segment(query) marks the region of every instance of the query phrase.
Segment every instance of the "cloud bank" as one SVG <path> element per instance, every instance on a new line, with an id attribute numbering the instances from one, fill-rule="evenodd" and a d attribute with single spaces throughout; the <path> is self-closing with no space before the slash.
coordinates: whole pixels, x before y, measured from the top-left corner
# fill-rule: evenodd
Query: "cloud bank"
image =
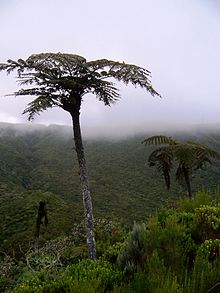
<path id="1" fill-rule="evenodd" d="M 170 125 L 198 123 L 219 123 L 220 95 L 220 60 L 219 56 L 220 48 L 220 6 L 217 1 L 191 0 L 156 0 L 119 1 L 113 0 L 106 3 L 100 0 L 88 1 L 53 0 L 45 1 L 12 0 L 0 2 L 0 33 L 2 37 L 1 52 L 1 62 L 10 59 L 27 58 L 31 53 L 50 52 L 68 52 L 84 56 L 89 60 L 94 59 L 105 58 L 133 63 L 149 69 L 152 73 L 152 83 L 156 90 L 160 92 L 163 98 L 152 97 L 142 90 L 119 85 L 122 98 L 118 103 L 110 108 L 103 105 L 92 96 L 88 95 L 83 103 L 81 120 L 84 129 L 95 128 L 102 124 L 103 129 L 134 129 L 166 124 Z M 20 115 L 31 98 L 23 98 L 4 97 L 4 95 L 13 92 L 18 88 L 14 78 L 0 74 L 0 121 L 13 122 L 26 122 L 27 117 Z M 71 118 L 63 111 L 53 109 L 36 118 L 36 123 L 50 124 L 54 123 L 71 125 Z"/>

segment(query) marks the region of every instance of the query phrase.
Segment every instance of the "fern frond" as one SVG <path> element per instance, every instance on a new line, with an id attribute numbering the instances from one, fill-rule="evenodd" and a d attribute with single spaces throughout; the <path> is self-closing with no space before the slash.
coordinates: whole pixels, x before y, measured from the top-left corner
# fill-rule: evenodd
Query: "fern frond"
<path id="1" fill-rule="evenodd" d="M 158 135 L 160 136 L 154 136 L 146 138 L 142 143 L 144 143 L 146 145 L 159 145 L 163 144 L 174 145 L 178 144 L 176 143 L 178 142 L 171 137 L 169 137 L 162 135 Z"/>
<path id="2" fill-rule="evenodd" d="M 61 53 L 42 53 L 31 55 L 27 60 L 19 59 L 16 61 L 12 60 L 8 60 L 7 64 L 0 64 L 0 71 L 5 71 L 9 74 L 13 71 L 17 72 L 20 85 L 31 88 L 23 89 L 15 93 L 15 96 L 30 95 L 37 96 L 37 98 L 25 111 L 26 114 L 30 110 L 30 120 L 37 113 L 46 109 L 47 104 L 50 108 L 52 104 L 57 105 L 70 113 L 75 106 L 77 100 L 81 104 L 84 95 L 88 93 L 93 93 L 100 101 L 109 106 L 120 98 L 119 92 L 112 82 L 112 78 L 125 83 L 126 84 L 130 83 L 144 88 L 153 95 L 159 95 L 153 88 L 150 81 L 150 72 L 147 70 L 138 66 L 104 59 L 89 62 L 83 57 L 78 55 Z M 66 104 L 62 106 L 62 101 Z M 66 106 L 68 99 L 68 108 Z M 36 111 L 33 110 L 36 105 Z"/>
<path id="3" fill-rule="evenodd" d="M 163 175 L 167 189 L 169 190 L 170 188 L 170 173 L 173 166 L 173 160 L 174 158 L 173 153 L 169 145 L 164 147 L 162 147 L 155 150 L 151 153 L 148 159 L 148 162 L 149 166 L 156 166 L 157 170 Z"/>
<path id="4" fill-rule="evenodd" d="M 123 62 L 111 61 L 113 60 L 99 59 L 101 60 L 91 61 L 87 63 L 89 67 L 96 71 L 100 72 L 100 75 L 103 79 L 103 77 L 107 77 L 111 78 L 112 77 L 119 81 L 121 81 L 126 84 L 126 85 L 130 83 L 135 86 L 140 86 L 141 88 L 145 88 L 150 94 L 154 96 L 155 95 L 160 96 L 160 94 L 156 91 L 154 89 L 151 84 L 150 77 L 151 77 L 150 72 L 148 70 L 138 66 L 131 64 L 127 64 Z"/>
<path id="5" fill-rule="evenodd" d="M 220 159 L 220 153 L 206 146 L 202 145 L 201 145 L 197 148 L 195 148 L 195 152 L 198 157 L 206 156 L 210 156 L 208 157 L 215 159 Z"/>
<path id="6" fill-rule="evenodd" d="M 53 99 L 45 98 L 45 96 L 38 96 L 38 97 L 31 102 L 30 102 L 26 108 L 23 112 L 23 114 L 28 114 L 28 120 L 30 121 L 34 119 L 36 115 L 40 115 L 40 113 L 50 108 L 54 107 L 56 103 L 55 103 Z"/>

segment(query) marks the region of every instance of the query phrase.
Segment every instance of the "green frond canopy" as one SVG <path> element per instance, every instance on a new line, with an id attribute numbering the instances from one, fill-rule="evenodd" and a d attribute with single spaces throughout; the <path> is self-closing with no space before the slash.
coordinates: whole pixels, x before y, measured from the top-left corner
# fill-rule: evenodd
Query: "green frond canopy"
<path id="1" fill-rule="evenodd" d="M 172 145 L 176 145 L 177 143 L 173 138 L 162 135 L 157 135 L 159 136 L 154 136 L 146 138 L 142 143 L 144 143 L 146 145 L 158 145 L 165 144 Z"/>
<path id="2" fill-rule="evenodd" d="M 176 180 L 180 181 L 184 179 L 188 176 L 194 171 L 199 169 L 203 169 L 207 164 L 211 164 L 213 159 L 220 159 L 220 153 L 212 149 L 207 146 L 197 143 L 193 142 L 181 142 L 177 141 L 170 137 L 161 135 L 157 136 L 152 136 L 145 139 L 142 143 L 149 145 L 164 145 L 156 149 L 149 155 L 148 162 L 149 166 L 155 166 L 159 172 L 163 175 L 168 190 L 170 186 L 170 174 L 171 170 L 175 165 L 177 166 L 176 173 Z"/>
<path id="3" fill-rule="evenodd" d="M 173 161 L 174 157 L 172 152 L 170 148 L 166 146 L 165 147 L 161 147 L 153 151 L 150 155 L 148 159 L 148 162 L 149 166 L 155 166 L 159 172 L 163 175 L 165 182 L 166 185 L 168 190 L 170 189 L 170 173 L 173 166 Z"/>
<path id="4" fill-rule="evenodd" d="M 18 75 L 18 80 L 21 86 L 30 87 L 18 91 L 13 94 L 16 96 L 29 95 L 37 96 L 36 101 L 31 102 L 23 113 L 29 113 L 29 119 L 33 119 L 35 115 L 51 107 L 56 106 L 61 107 L 68 112 L 77 102 L 81 102 L 84 95 L 91 93 L 95 95 L 100 101 L 109 106 L 117 101 L 120 97 L 119 93 L 111 79 L 121 81 L 126 84 L 130 83 L 145 89 L 152 95 L 160 96 L 153 88 L 151 84 L 149 71 L 141 67 L 135 65 L 104 59 L 92 61 L 88 61 L 83 57 L 78 55 L 62 53 L 43 53 L 31 55 L 27 60 L 19 59 L 16 61 L 8 59 L 7 63 L 0 64 L 0 71 L 6 71 L 9 75 L 12 71 L 16 71 Z"/>
<path id="5" fill-rule="evenodd" d="M 109 60 L 104 59 L 100 59 L 102 60 L 99 60 L 88 62 L 88 65 L 92 67 L 95 71 L 99 71 L 102 76 L 103 74 L 103 77 L 112 77 L 119 81 L 121 81 L 125 83 L 126 84 L 130 83 L 136 86 L 139 86 L 146 89 L 148 91 L 153 95 L 157 95 L 160 96 L 153 88 L 151 84 L 150 77 L 150 71 L 141 67 L 135 65 L 129 64 L 127 64 L 123 62 L 117 62 Z"/>

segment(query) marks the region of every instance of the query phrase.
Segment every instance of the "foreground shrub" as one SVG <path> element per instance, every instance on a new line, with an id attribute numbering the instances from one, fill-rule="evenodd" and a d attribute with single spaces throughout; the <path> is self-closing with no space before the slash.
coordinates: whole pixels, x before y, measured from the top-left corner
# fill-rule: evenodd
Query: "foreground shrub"
<path id="1" fill-rule="evenodd" d="M 191 273 L 188 273 L 188 275 L 185 280 L 185 289 L 184 293 L 205 293 L 209 292 L 211 293 L 220 292 L 220 288 L 218 286 L 217 290 L 210 291 L 220 280 L 220 258 L 216 256 L 215 260 L 214 260 L 210 262 L 208 258 L 203 254 L 204 253 L 200 251 L 198 256 L 197 256 L 195 260 L 194 267 Z M 200 249 L 203 250 L 204 246 Z"/>
<path id="2" fill-rule="evenodd" d="M 65 271 L 61 271 L 57 274 L 52 275 L 48 278 L 44 277 L 49 274 L 46 271 L 34 273 L 29 275 L 26 281 L 24 281 L 18 286 L 14 288 L 13 292 L 21 293 L 32 292 L 40 293 L 59 292 L 89 292 L 106 292 L 112 290 L 115 285 L 121 282 L 123 275 L 121 272 L 113 268 L 112 264 L 102 259 L 94 261 L 88 260 L 90 259 L 85 259 L 75 264 L 68 266 Z"/>
<path id="3" fill-rule="evenodd" d="M 136 272 L 138 268 L 144 269 L 153 253 L 156 251 L 160 259 L 163 260 L 164 265 L 168 267 L 173 272 L 181 274 L 185 272 L 185 266 L 193 261 L 195 257 L 196 246 L 190 234 L 190 230 L 183 223 L 180 216 L 173 214 L 168 214 L 166 218 L 164 218 L 162 225 L 158 220 L 158 216 L 151 218 L 147 226 L 144 224 L 134 224 L 133 229 L 125 243 L 125 245 L 120 252 L 118 256 L 117 262 L 120 268 L 124 270 L 127 274 L 131 276 Z"/>
<path id="4" fill-rule="evenodd" d="M 138 224 L 134 223 L 133 229 L 129 235 L 128 239 L 125 241 L 125 245 L 122 249 L 118 256 L 117 262 L 119 266 L 122 270 L 124 270 L 127 275 L 133 275 L 134 273 L 137 269 L 139 267 L 143 268 L 146 260 L 147 242 L 147 233 L 145 224 Z"/>
<path id="5" fill-rule="evenodd" d="M 96 292 L 131 293 L 135 292 L 156 293 L 210 293 L 219 292 L 220 270 L 220 239 L 215 237 L 220 232 L 219 217 L 219 203 L 212 198 L 199 194 L 199 199 L 187 201 L 185 199 L 176 204 L 176 208 L 162 209 L 146 223 L 139 224 L 135 223 L 126 240 L 122 241 L 122 234 L 120 229 L 110 221 L 100 220 L 97 226 L 97 230 L 99 242 L 99 251 L 101 255 L 98 260 L 92 261 L 84 258 L 84 247 L 81 243 L 83 234 L 81 226 L 76 226 L 73 235 L 50 242 L 40 250 L 38 255 L 31 253 L 25 255 L 25 262 L 16 264 L 21 271 L 17 276 L 13 275 L 14 288 L 8 286 L 8 277 L 13 271 L 14 264 L 9 260 L 4 267 L 4 275 L 0 280 L 0 284 L 5 291 L 21 293 L 25 292 L 48 293 L 80 292 L 85 293 Z M 113 239 L 109 237 L 114 230 Z"/>

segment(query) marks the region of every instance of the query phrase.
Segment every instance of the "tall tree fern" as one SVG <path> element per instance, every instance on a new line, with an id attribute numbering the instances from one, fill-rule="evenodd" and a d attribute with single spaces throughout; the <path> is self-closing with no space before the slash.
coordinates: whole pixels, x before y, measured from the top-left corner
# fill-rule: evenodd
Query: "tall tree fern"
<path id="1" fill-rule="evenodd" d="M 83 198 L 86 228 L 87 230 L 87 242 L 89 257 L 92 259 L 96 258 L 96 250 L 93 221 L 92 202 L 89 187 L 87 170 L 82 139 L 80 124 L 80 113 L 82 101 L 84 96 L 89 93 L 93 94 L 106 105 L 109 106 L 117 101 L 120 97 L 119 92 L 112 80 L 120 81 L 126 84 L 130 84 L 143 88 L 152 95 L 159 95 L 152 86 L 150 80 L 150 72 L 144 68 L 131 64 L 103 59 L 92 61 L 87 61 L 84 57 L 72 54 L 54 53 L 40 53 L 42 54 L 31 55 L 27 60 L 19 59 L 16 61 L 8 59 L 7 63 L 0 64 L 0 71 L 6 71 L 8 74 L 14 71 L 18 73 L 18 79 L 22 88 L 13 94 L 16 96 L 31 96 L 35 97 L 28 105 L 24 112 L 28 114 L 28 119 L 31 120 L 43 111 L 53 107 L 59 107 L 68 112 L 72 117 L 75 145 L 79 166 Z"/>

